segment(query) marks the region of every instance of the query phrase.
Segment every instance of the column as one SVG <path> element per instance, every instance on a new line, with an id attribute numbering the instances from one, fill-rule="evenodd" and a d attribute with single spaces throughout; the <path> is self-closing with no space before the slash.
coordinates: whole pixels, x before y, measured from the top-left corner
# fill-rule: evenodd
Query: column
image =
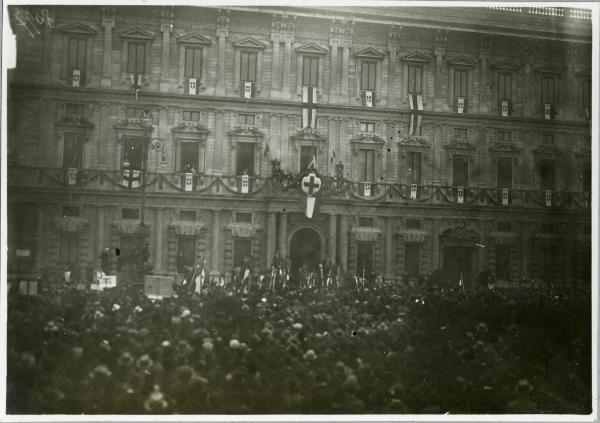
<path id="1" fill-rule="evenodd" d="M 280 213 L 280 217 L 279 240 L 279 248 L 281 252 L 282 252 L 284 256 L 288 256 L 287 245 L 287 213 Z"/>
<path id="2" fill-rule="evenodd" d="M 217 46 L 218 50 L 217 59 L 217 74 L 216 95 L 221 96 L 225 95 L 225 72 L 226 50 L 226 40 L 228 32 L 227 29 L 217 29 L 217 40 L 218 38 Z"/>
<path id="3" fill-rule="evenodd" d="M 328 248 L 329 246 L 328 256 L 332 262 L 336 262 L 336 258 L 337 236 L 337 215 L 333 214 L 330 214 L 329 221 L 329 243 Z"/>
<path id="4" fill-rule="evenodd" d="M 290 85 L 291 67 L 291 57 L 292 41 L 290 36 L 285 36 L 284 39 L 285 46 L 284 49 L 283 78 L 283 83 L 282 90 L 286 93 L 290 93 L 290 89 L 291 89 Z"/>
<path id="5" fill-rule="evenodd" d="M 329 104 L 334 103 L 337 99 L 336 95 L 339 93 L 338 82 L 338 76 L 337 72 L 338 68 L 338 49 L 339 43 L 335 40 L 331 40 L 330 43 L 331 49 L 330 72 L 330 96 Z"/>
<path id="6" fill-rule="evenodd" d="M 213 210 L 212 223 L 212 237 L 211 241 L 212 245 L 211 252 L 211 274 L 220 274 L 220 239 L 221 235 L 220 218 L 220 210 Z"/>
<path id="7" fill-rule="evenodd" d="M 111 86 L 111 73 L 112 51 L 112 30 L 115 26 L 114 13 L 114 9 L 110 8 L 103 8 L 104 17 L 103 15 L 102 25 L 104 29 L 103 58 L 102 67 L 101 86 L 106 87 Z"/>
<path id="8" fill-rule="evenodd" d="M 168 79 L 169 62 L 170 44 L 170 34 L 173 29 L 172 20 L 172 16 L 169 12 L 165 12 L 163 15 L 161 24 L 162 40 L 161 75 L 159 86 L 159 91 L 168 91 L 169 86 Z"/>
<path id="9" fill-rule="evenodd" d="M 489 51 L 485 50 L 480 53 L 480 61 L 481 67 L 480 71 L 479 92 L 479 113 L 487 113 L 489 109 L 489 106 L 486 100 L 487 96 L 486 89 L 487 81 L 488 67 Z"/>
<path id="10" fill-rule="evenodd" d="M 102 206 L 97 206 L 96 209 L 96 258 L 94 259 L 99 259 L 102 250 L 106 247 L 104 238 L 105 230 L 104 232 L 105 227 L 104 218 L 104 210 Z M 95 261 L 94 264 L 95 269 L 98 264 L 99 266 L 99 261 Z"/>
<path id="11" fill-rule="evenodd" d="M 431 232 L 432 242 L 432 261 L 431 265 L 432 271 L 441 268 L 440 259 L 439 231 L 439 221 L 436 219 L 432 219 L 432 228 Z"/>
<path id="12" fill-rule="evenodd" d="M 348 81 L 349 59 L 349 47 L 344 45 L 343 50 L 342 72 L 341 91 L 341 96 L 347 98 L 349 94 L 348 93 Z"/>
<path id="13" fill-rule="evenodd" d="M 387 280 L 392 280 L 393 278 L 392 262 L 393 258 L 393 239 L 394 235 L 393 230 L 393 221 L 391 217 L 385 217 L 385 239 L 384 262 L 384 278 Z"/>
<path id="14" fill-rule="evenodd" d="M 272 265 L 272 261 L 275 253 L 276 227 L 276 213 L 270 211 L 267 215 L 267 268 L 270 269 Z"/>
<path id="15" fill-rule="evenodd" d="M 442 105 L 444 100 L 441 89 L 442 85 L 443 65 L 442 61 L 445 53 L 445 46 L 447 39 L 446 32 L 443 30 L 438 30 L 438 33 L 435 38 L 434 53 L 436 60 L 436 75 L 434 83 L 434 110 L 439 112 L 442 108 Z"/>
<path id="16" fill-rule="evenodd" d="M 163 217 L 164 213 L 162 209 L 154 209 L 154 231 L 153 246 L 154 250 L 153 269 L 153 273 L 161 273 L 163 269 L 162 261 L 162 257 L 164 257 L 163 246 L 163 233 L 164 229 L 163 222 Z"/>
<path id="17" fill-rule="evenodd" d="M 343 272 L 347 272 L 348 252 L 348 215 L 340 215 L 340 231 L 339 238 L 340 242 L 339 249 L 339 255 L 338 262 Z"/>

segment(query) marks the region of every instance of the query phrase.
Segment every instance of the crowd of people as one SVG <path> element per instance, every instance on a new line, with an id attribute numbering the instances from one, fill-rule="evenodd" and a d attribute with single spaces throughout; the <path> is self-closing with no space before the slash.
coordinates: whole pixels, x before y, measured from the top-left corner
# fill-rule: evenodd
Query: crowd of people
<path id="1" fill-rule="evenodd" d="M 132 285 L 123 284 L 115 288 L 95 291 L 66 288 L 58 295 L 27 296 L 12 291 L 8 300 L 7 389 L 7 413 L 121 414 L 326 413 L 587 413 L 591 412 L 591 299 L 582 292 L 548 292 L 536 289 L 502 290 L 466 290 L 433 284 L 389 284 L 344 285 L 325 290 L 307 286 L 282 290 L 256 289 L 245 292 L 215 285 L 206 287 L 201 294 L 181 290 L 170 298 L 150 299 Z"/>

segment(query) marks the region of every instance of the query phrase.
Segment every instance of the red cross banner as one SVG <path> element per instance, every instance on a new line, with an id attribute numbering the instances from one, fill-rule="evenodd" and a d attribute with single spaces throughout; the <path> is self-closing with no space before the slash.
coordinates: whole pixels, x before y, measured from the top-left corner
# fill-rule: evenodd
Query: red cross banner
<path id="1" fill-rule="evenodd" d="M 321 180 L 313 171 L 306 176 L 302 180 L 301 188 L 307 195 L 306 214 L 307 218 L 312 218 L 314 210 L 316 199 L 314 196 L 321 188 Z"/>
<path id="2" fill-rule="evenodd" d="M 423 102 L 422 95 L 415 94 L 411 94 L 409 97 L 409 103 L 411 112 L 410 117 L 410 126 L 409 135 L 421 135 L 421 126 L 423 110 Z"/>
<path id="3" fill-rule="evenodd" d="M 303 87 L 302 98 L 303 107 L 302 120 L 302 128 L 306 128 L 309 127 L 315 129 L 316 127 L 316 108 L 317 100 L 316 91 L 314 87 L 307 87 Z"/>

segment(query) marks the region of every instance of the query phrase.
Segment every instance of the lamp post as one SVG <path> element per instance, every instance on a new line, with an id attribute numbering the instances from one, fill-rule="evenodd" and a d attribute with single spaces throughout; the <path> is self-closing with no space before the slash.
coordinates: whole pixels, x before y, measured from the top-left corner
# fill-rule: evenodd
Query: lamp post
<path id="1" fill-rule="evenodd" d="M 152 114 L 148 110 L 144 110 L 140 125 L 144 132 L 144 141 L 142 144 L 142 167 L 141 194 L 141 214 L 140 227 L 142 230 L 146 227 L 145 220 L 145 180 L 148 168 L 148 148 L 157 152 L 163 152 L 162 160 L 164 161 L 164 143 L 163 139 L 158 137 L 152 138 L 153 126 L 152 122 L 153 122 Z"/>

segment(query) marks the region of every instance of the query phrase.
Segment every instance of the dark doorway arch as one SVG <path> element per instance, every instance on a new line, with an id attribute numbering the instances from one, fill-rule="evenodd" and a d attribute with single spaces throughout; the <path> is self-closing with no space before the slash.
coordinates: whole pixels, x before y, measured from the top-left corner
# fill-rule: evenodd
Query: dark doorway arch
<path id="1" fill-rule="evenodd" d="M 290 243 L 290 250 L 291 270 L 295 271 L 304 265 L 311 269 L 318 265 L 321 259 L 321 238 L 318 232 L 311 228 L 301 228 L 292 235 Z"/>

